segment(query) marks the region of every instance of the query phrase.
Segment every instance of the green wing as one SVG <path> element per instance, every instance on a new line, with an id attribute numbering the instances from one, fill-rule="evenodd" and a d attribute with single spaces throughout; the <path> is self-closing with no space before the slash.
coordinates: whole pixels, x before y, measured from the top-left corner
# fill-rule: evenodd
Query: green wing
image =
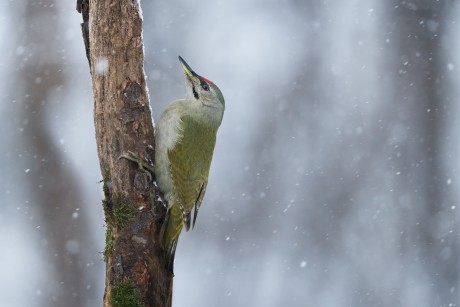
<path id="1" fill-rule="evenodd" d="M 192 225 L 193 229 L 195 225 L 195 224 L 199 209 L 203 200 L 204 196 L 207 186 L 207 180 L 205 180 L 200 190 L 197 200 L 195 204 L 194 215 Z"/>
<path id="2" fill-rule="evenodd" d="M 216 129 L 213 129 L 206 125 L 198 122 L 189 116 L 185 116 L 181 118 L 180 135 L 178 141 L 173 148 L 168 151 L 172 179 L 177 203 L 180 205 L 184 220 L 184 222 L 187 232 L 190 227 L 191 210 L 195 207 L 194 222 L 205 193 L 210 166 L 216 139 Z"/>

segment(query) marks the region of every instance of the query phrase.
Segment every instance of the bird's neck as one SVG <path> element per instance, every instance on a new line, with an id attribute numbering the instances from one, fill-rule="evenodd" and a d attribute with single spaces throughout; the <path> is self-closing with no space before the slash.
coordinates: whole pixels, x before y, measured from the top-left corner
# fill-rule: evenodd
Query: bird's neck
<path id="1" fill-rule="evenodd" d="M 187 110 L 186 114 L 196 121 L 211 128 L 216 129 L 220 126 L 222 119 L 223 115 L 223 111 L 220 109 L 215 107 L 203 105 L 200 101 L 194 101 L 194 102 L 184 104 L 187 106 Z"/>

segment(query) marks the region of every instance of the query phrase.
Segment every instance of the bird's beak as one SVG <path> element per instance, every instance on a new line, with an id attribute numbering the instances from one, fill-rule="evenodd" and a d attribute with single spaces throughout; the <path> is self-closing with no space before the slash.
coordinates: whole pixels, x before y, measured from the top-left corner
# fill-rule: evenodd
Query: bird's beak
<path id="1" fill-rule="evenodd" d="M 197 75 L 190 67 L 180 55 L 178 58 L 181 63 L 185 73 L 191 80 L 194 76 L 198 76 Z"/>

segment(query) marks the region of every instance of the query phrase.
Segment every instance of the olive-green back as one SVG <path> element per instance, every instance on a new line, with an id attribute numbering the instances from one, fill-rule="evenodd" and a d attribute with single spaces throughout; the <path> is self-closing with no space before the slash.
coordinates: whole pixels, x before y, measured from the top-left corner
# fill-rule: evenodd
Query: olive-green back
<path id="1" fill-rule="evenodd" d="M 217 130 L 195 120 L 189 116 L 185 116 L 181 117 L 180 134 L 178 141 L 173 148 L 168 151 L 169 162 L 176 200 L 181 206 L 185 213 L 189 215 L 195 204 L 198 209 L 203 198 L 200 194 L 201 189 L 206 187 L 209 171 L 216 139 L 216 134 Z"/>

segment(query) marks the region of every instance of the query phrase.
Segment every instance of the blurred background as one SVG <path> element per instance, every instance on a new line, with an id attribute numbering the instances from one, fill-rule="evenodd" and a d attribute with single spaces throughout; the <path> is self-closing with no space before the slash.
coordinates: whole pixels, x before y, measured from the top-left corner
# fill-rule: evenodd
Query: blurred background
<path id="1" fill-rule="evenodd" d="M 197 2 L 183 1 L 143 1 L 145 62 L 154 120 L 158 119 L 169 102 L 184 96 L 184 76 L 176 56 L 182 55 L 197 72 L 218 84 L 226 99 L 226 112 L 219 132 L 207 193 L 195 230 L 181 236 L 176 257 L 173 306 L 319 306 L 323 307 L 412 306 L 459 306 L 460 228 L 458 221 L 460 207 L 460 123 L 458 119 L 460 88 L 460 3 L 448 0 L 404 1 L 352 0 L 348 1 L 268 0 L 242 1 L 205 0 Z M 104 220 L 101 204 L 101 178 L 95 143 L 91 81 L 80 29 L 81 16 L 75 11 L 75 1 L 6 1 L 0 2 L 0 160 L 0 294 L 3 306 L 71 307 L 102 306 L 105 268 L 101 253 L 104 247 Z"/>

